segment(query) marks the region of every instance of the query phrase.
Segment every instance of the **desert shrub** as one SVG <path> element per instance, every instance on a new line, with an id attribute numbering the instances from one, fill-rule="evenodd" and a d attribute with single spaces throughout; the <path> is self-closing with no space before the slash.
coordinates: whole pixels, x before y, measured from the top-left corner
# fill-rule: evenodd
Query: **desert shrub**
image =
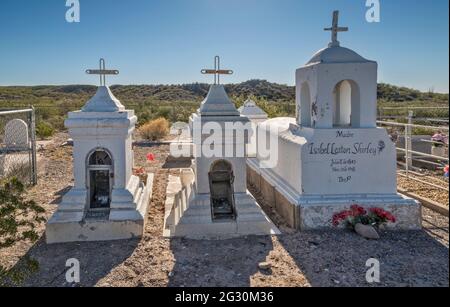
<path id="1" fill-rule="evenodd" d="M 144 138 L 148 140 L 155 141 L 163 139 L 164 137 L 168 135 L 169 131 L 170 123 L 163 117 L 150 121 L 139 128 L 139 132 L 143 138 Z"/>
<path id="2" fill-rule="evenodd" d="M 8 167 L 7 171 L 4 177 L 6 178 L 10 178 L 14 177 L 21 181 L 22 182 L 29 182 L 32 172 L 31 166 L 29 161 L 22 161 L 18 160 L 20 161 L 13 163 L 12 162 L 10 167 Z"/>
<path id="3" fill-rule="evenodd" d="M 36 133 L 39 138 L 43 139 L 51 137 L 54 134 L 55 130 L 52 125 L 44 121 L 41 121 L 37 124 L 36 129 Z"/>
<path id="4" fill-rule="evenodd" d="M 158 118 L 160 118 L 162 117 L 167 119 L 170 118 L 172 112 L 172 108 L 168 107 L 159 107 L 156 113 Z"/>
<path id="5" fill-rule="evenodd" d="M 33 201 L 26 200 L 24 196 L 25 192 L 25 186 L 15 177 L 0 184 L 0 249 L 8 248 L 19 242 L 33 242 L 37 241 L 39 237 L 35 227 L 46 221 L 43 216 L 45 210 Z M 34 259 L 23 259 L 22 265 L 10 269 L 0 266 L 0 286 L 11 285 L 18 285 L 30 274 L 37 271 L 39 264 Z"/>
<path id="6" fill-rule="evenodd" d="M 424 127 L 414 127 L 412 131 L 412 134 L 415 135 L 427 135 L 431 136 L 435 134 L 435 130 L 431 129 L 428 129 Z"/>
<path id="7" fill-rule="evenodd" d="M 138 109 L 140 110 L 136 110 L 136 114 L 138 118 L 138 125 L 141 126 L 148 122 L 152 119 L 152 115 L 150 111 L 146 110 Z"/>

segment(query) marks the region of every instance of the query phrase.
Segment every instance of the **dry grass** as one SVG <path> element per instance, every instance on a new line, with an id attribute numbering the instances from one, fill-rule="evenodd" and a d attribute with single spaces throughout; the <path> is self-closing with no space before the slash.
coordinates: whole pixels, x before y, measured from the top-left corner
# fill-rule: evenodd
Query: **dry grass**
<path id="1" fill-rule="evenodd" d="M 152 141 L 157 141 L 162 139 L 168 135 L 169 133 L 170 123 L 164 118 L 159 118 L 154 120 L 153 120 L 143 125 L 139 128 L 139 132 L 144 139 Z"/>

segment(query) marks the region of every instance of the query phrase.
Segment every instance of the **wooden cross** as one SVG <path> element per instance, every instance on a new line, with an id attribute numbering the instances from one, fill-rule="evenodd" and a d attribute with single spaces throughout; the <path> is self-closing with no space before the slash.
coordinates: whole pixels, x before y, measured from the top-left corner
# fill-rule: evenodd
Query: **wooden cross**
<path id="1" fill-rule="evenodd" d="M 215 58 L 215 68 L 213 69 L 204 69 L 200 72 L 203 74 L 214 74 L 214 83 L 215 85 L 220 84 L 220 75 L 230 75 L 234 73 L 232 70 L 224 70 L 220 69 L 220 58 L 221 57 L 217 56 Z"/>
<path id="2" fill-rule="evenodd" d="M 86 70 L 86 72 L 87 74 L 98 75 L 100 76 L 100 86 L 106 86 L 106 75 L 118 75 L 120 71 L 116 70 L 107 70 L 106 68 L 105 61 L 102 57 L 99 62 L 99 69 L 90 69 Z"/>
<path id="3" fill-rule="evenodd" d="M 333 47 L 340 46 L 340 44 L 337 38 L 338 38 L 338 33 L 341 32 L 346 32 L 350 29 L 347 27 L 339 27 L 338 22 L 339 24 L 339 11 L 334 11 L 333 14 L 333 23 L 331 28 L 326 28 L 323 30 L 327 31 L 331 31 L 332 33 L 332 42 L 330 43 L 330 47 Z"/>

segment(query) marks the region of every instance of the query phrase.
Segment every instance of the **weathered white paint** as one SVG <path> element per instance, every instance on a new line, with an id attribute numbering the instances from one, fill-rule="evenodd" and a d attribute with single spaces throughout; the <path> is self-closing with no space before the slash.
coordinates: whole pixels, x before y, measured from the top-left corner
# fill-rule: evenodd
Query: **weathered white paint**
<path id="1" fill-rule="evenodd" d="M 170 176 L 167 194 L 164 235 L 168 237 L 181 237 L 213 239 L 249 235 L 264 235 L 279 234 L 278 230 L 264 213 L 255 200 L 247 190 L 247 181 L 245 148 L 248 142 L 248 137 L 236 137 L 245 131 L 236 131 L 229 124 L 245 124 L 249 122 L 248 117 L 242 116 L 228 97 L 222 85 L 213 85 L 197 113 L 191 116 L 190 123 L 193 139 L 195 158 L 192 169 L 184 170 L 181 175 L 181 179 Z M 234 193 L 237 216 L 236 220 L 214 222 L 212 218 L 209 173 L 214 162 L 220 160 L 225 160 L 231 164 L 234 174 Z M 204 127 L 211 124 L 219 128 L 223 137 L 220 141 L 215 139 L 213 143 L 209 143 L 213 132 L 204 131 Z M 239 155 L 237 149 L 232 153 L 227 153 L 225 149 L 227 145 L 243 149 L 243 155 Z M 207 156 L 203 153 L 217 150 L 217 155 Z"/>
<path id="2" fill-rule="evenodd" d="M 20 119 L 13 119 L 6 124 L 4 130 L 4 143 L 7 149 L 28 149 L 30 145 L 29 137 L 28 126 L 26 122 Z"/>
<path id="3" fill-rule="evenodd" d="M 153 175 L 150 175 L 146 186 L 132 172 L 134 161 L 134 153 L 132 149 L 132 136 L 137 119 L 132 110 L 124 110 L 122 105 L 112 94 L 108 87 L 103 86 L 98 89 L 97 94 L 89 101 L 82 111 L 70 112 L 65 124 L 74 143 L 74 186 L 63 198 L 55 214 L 48 223 L 47 230 L 47 242 L 52 243 L 76 241 L 84 241 L 126 238 L 142 235 L 148 205 L 152 191 Z M 86 213 L 89 208 L 88 191 L 88 177 L 86 164 L 91 153 L 98 149 L 106 150 L 110 154 L 113 161 L 113 181 L 109 219 L 101 222 L 101 227 L 92 226 L 95 231 L 86 230 L 93 223 L 98 223 L 98 221 L 85 220 Z M 71 231 L 65 231 L 66 226 Z M 134 230 L 130 231 L 129 224 Z"/>
<path id="4" fill-rule="evenodd" d="M 352 50 L 341 47 L 337 44 L 330 44 L 329 48 L 322 49 L 303 67 L 296 71 L 297 118 L 275 118 L 262 123 L 258 126 L 258 134 L 269 134 L 278 131 L 278 147 L 271 148 L 271 155 L 278 155 L 278 163 L 274 168 L 262 169 L 259 164 L 262 158 L 248 160 L 249 167 L 256 172 L 299 210 L 292 210 L 292 214 L 299 214 L 291 219 L 297 221 L 300 229 L 309 229 L 330 227 L 332 215 L 355 203 L 367 206 L 375 206 L 393 210 L 398 215 L 399 221 L 395 227 L 402 229 L 416 229 L 421 227 L 420 204 L 413 200 L 397 193 L 396 162 L 396 149 L 385 129 L 377 128 L 376 121 L 377 97 L 377 63 L 363 58 Z"/>
<path id="5" fill-rule="evenodd" d="M 252 129 L 250 138 L 246 148 L 248 157 L 256 157 L 257 153 L 257 126 L 268 119 L 268 115 L 265 111 L 258 107 L 254 101 L 249 98 L 240 109 L 239 107 L 239 111 L 241 115 L 247 117 L 250 121 L 252 125 Z"/>
<path id="6" fill-rule="evenodd" d="M 236 221 L 223 221 L 219 223 L 212 222 L 211 217 L 210 196 L 207 194 L 197 195 L 195 188 L 194 177 L 191 169 L 182 170 L 181 177 L 170 176 L 167 190 L 165 223 L 163 234 L 166 237 L 185 237 L 193 239 L 223 239 L 242 236 L 253 235 L 278 235 L 280 232 L 277 227 L 273 224 L 248 191 L 241 193 L 235 193 L 236 207 L 238 214 Z"/>

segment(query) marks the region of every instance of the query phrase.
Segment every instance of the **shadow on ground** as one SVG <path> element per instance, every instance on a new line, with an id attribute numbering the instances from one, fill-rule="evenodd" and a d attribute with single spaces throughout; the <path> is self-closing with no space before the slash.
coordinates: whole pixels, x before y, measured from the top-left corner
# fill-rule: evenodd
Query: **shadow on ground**
<path id="1" fill-rule="evenodd" d="M 72 243 L 47 245 L 43 236 L 15 266 L 13 270 L 22 270 L 26 264 L 27 259 L 32 259 L 38 261 L 39 265 L 38 271 L 27 279 L 22 286 L 61 287 L 66 287 L 71 285 L 66 281 L 66 263 L 68 259 L 75 258 L 80 262 L 80 275 L 81 281 L 78 286 L 87 287 L 95 286 L 97 282 L 107 275 L 117 266 L 122 263 L 132 255 L 139 243 L 139 240 L 128 240 L 109 242 L 98 242 Z"/>
<path id="2" fill-rule="evenodd" d="M 192 159 L 188 158 L 183 158 L 185 159 L 167 159 L 163 166 L 162 165 L 162 169 L 176 169 L 191 168 L 192 166 Z"/>
<path id="3" fill-rule="evenodd" d="M 65 195 L 74 187 L 72 186 L 68 186 L 63 189 L 55 193 L 54 195 L 56 198 L 49 204 L 55 205 L 59 205 L 61 202 L 64 196 Z"/>
<path id="4" fill-rule="evenodd" d="M 278 240 L 282 246 L 289 254 L 295 262 L 298 268 L 308 280 L 312 287 L 322 287 L 348 286 L 357 287 L 381 286 L 400 287 L 415 287 L 442 286 L 449 287 L 449 275 L 448 266 L 449 254 L 448 247 L 440 243 L 434 238 L 428 235 L 426 231 L 396 232 L 388 232 L 382 233 L 382 239 L 378 241 L 370 241 L 358 236 L 352 232 L 341 231 L 329 232 L 301 233 L 279 236 Z M 366 281 L 366 274 L 369 268 L 365 265 L 370 258 L 377 259 L 380 263 L 381 282 L 377 284 L 371 284 Z"/>
<path id="5" fill-rule="evenodd" d="M 270 274 L 270 270 L 266 271 L 260 270 L 258 264 L 265 261 L 269 253 L 273 249 L 271 236 L 263 236 L 261 237 L 252 237 L 224 240 L 205 240 L 171 239 L 170 247 L 175 259 L 175 264 L 169 278 L 169 287 L 176 287 L 186 286 L 191 287 L 250 287 L 250 277 L 259 271 L 263 274 Z"/>

